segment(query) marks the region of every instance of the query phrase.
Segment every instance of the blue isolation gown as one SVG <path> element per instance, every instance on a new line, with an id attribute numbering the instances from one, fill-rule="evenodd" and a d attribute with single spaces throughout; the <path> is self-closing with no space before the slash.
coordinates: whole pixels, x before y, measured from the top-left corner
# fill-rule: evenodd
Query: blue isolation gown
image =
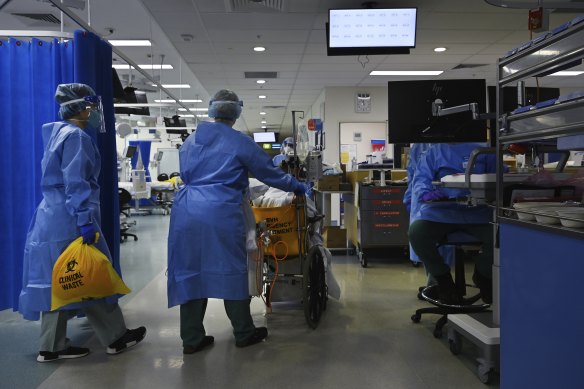
<path id="1" fill-rule="evenodd" d="M 421 219 L 436 222 L 460 224 L 478 224 L 487 223 L 492 220 L 492 210 L 485 206 L 469 206 L 452 201 L 423 202 L 422 198 L 425 194 L 436 189 L 431 181 L 438 181 L 446 175 L 463 174 L 472 151 L 478 148 L 485 147 L 483 143 L 442 143 L 432 145 L 421 157 L 415 172 L 412 190 L 412 216 L 417 220 Z M 472 171 L 475 174 L 496 172 L 496 157 L 492 154 L 479 155 Z M 451 199 L 462 198 L 468 196 L 469 191 L 465 189 L 439 188 Z"/>
<path id="2" fill-rule="evenodd" d="M 95 246 L 111 260 L 109 250 L 100 229 L 100 189 L 98 182 L 101 165 L 101 158 L 95 142 L 83 129 L 66 122 L 58 122 L 44 124 L 42 130 L 44 149 L 42 164 L 41 190 L 44 197 L 36 210 L 30 225 L 24 251 L 23 284 L 19 300 L 19 310 L 25 319 L 38 320 L 42 311 L 51 311 L 51 287 L 53 266 L 59 256 L 70 243 L 80 236 L 79 227 L 92 222 L 101 236 Z M 78 309 L 101 300 L 66 305 L 59 310 Z M 110 302 L 118 301 L 116 296 L 106 299 Z"/>
<path id="3" fill-rule="evenodd" d="M 274 166 L 269 156 L 249 137 L 220 122 L 199 124 L 195 133 L 188 137 L 179 152 L 181 177 L 185 185 L 177 194 L 172 207 L 168 243 L 168 306 L 172 307 L 194 299 L 213 298 L 232 300 L 241 300 L 249 298 L 247 266 L 246 229 L 243 207 L 244 195 L 249 185 L 248 174 L 273 187 L 289 192 L 297 189 L 298 181 Z"/>
<path id="4" fill-rule="evenodd" d="M 410 152 L 410 157 L 406 168 L 408 180 L 408 186 L 404 195 L 403 201 L 406 206 L 410 205 L 410 214 L 409 225 L 413 224 L 418 219 L 414 216 L 417 214 L 420 203 L 416 201 L 416 208 L 412 208 L 412 189 L 414 185 L 414 177 L 417 166 L 421 157 L 432 145 L 431 143 L 415 143 L 411 145 Z M 447 246 L 441 246 L 438 250 L 446 262 L 450 267 L 454 261 L 454 248 Z M 410 260 L 413 262 L 421 262 L 421 260 L 415 252 L 410 243 Z"/>

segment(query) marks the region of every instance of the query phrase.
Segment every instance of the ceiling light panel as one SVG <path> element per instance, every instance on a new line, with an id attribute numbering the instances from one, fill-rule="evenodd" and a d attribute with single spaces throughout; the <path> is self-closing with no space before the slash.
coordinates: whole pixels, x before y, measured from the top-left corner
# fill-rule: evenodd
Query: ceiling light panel
<path id="1" fill-rule="evenodd" d="M 150 40 L 108 40 L 109 43 L 113 46 L 132 46 L 137 47 L 152 46 L 152 44 Z"/>

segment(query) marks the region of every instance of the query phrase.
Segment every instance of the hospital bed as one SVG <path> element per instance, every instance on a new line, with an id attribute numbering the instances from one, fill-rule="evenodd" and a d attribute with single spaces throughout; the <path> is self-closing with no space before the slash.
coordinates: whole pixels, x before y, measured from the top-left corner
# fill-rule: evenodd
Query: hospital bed
<path id="1" fill-rule="evenodd" d="M 158 181 L 146 182 L 146 190 L 144 191 L 137 192 L 132 182 L 118 182 L 118 187 L 127 190 L 131 194 L 134 201 L 136 210 L 142 210 L 150 211 L 153 209 L 161 209 L 165 215 L 169 214 L 175 194 L 178 190 L 181 182 L 177 180 L 169 180 L 167 181 Z M 148 204 L 140 204 L 140 200 L 145 200 Z"/>
<path id="2" fill-rule="evenodd" d="M 271 312 L 273 302 L 280 302 L 301 300 L 307 324 L 313 329 L 317 327 L 328 300 L 328 289 L 327 280 L 332 276 L 329 269 L 331 256 L 327 249 L 323 247 L 320 232 L 320 222 L 324 216 L 312 212 L 317 209 L 303 196 L 298 196 L 290 204 L 271 207 L 254 206 L 253 211 L 256 224 L 256 237 L 257 249 L 248 252 L 250 277 L 250 295 L 259 296 L 263 299 L 268 311 Z"/>

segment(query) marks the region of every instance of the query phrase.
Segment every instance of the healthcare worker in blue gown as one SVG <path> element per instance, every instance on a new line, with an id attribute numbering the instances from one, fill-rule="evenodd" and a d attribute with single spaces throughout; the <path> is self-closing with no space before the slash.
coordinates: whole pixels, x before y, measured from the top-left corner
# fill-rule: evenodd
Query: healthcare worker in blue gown
<path id="1" fill-rule="evenodd" d="M 436 298 L 446 304 L 461 304 L 461 297 L 456 292 L 449 266 L 439 252 L 438 245 L 445 240 L 448 234 L 457 231 L 467 232 L 483 242 L 481 253 L 475 257 L 475 266 L 473 280 L 480 289 L 483 301 L 489 304 L 492 300 L 492 283 L 493 243 L 492 210 L 485 206 L 470 206 L 456 201 L 456 199 L 465 198 L 469 193 L 467 189 L 437 188 L 432 183 L 447 175 L 464 173 L 472 150 L 486 146 L 480 143 L 444 143 L 432 145 L 421 157 L 415 172 L 412 190 L 412 215 L 416 220 L 409 226 L 409 240 L 414 250 L 423 262 L 427 270 L 436 280 L 438 285 Z M 479 155 L 471 173 L 494 173 L 496 169 L 495 155 Z"/>
<path id="2" fill-rule="evenodd" d="M 432 145 L 431 143 L 411 143 L 410 148 L 409 159 L 406 168 L 408 182 L 408 186 L 404 194 L 403 202 L 407 209 L 410 215 L 409 223 L 410 225 L 416 221 L 417 209 L 412 209 L 412 189 L 414 185 L 414 177 L 417 166 L 421 157 Z M 448 246 L 441 246 L 439 249 L 440 254 L 446 263 L 451 267 L 454 260 L 454 251 L 452 247 Z M 432 274 L 427 271 L 427 284 L 418 288 L 419 293 L 427 286 L 435 285 L 436 281 L 432 275 Z M 410 260 L 414 263 L 418 263 L 422 261 L 415 252 L 410 243 Z"/>
<path id="3" fill-rule="evenodd" d="M 51 286 L 53 265 L 66 247 L 75 239 L 82 235 L 84 244 L 93 244 L 111 260 L 109 251 L 100 229 L 100 189 L 98 182 L 101 160 L 97 146 L 89 132 L 97 136 L 98 129 L 104 129 L 100 98 L 96 96 L 92 88 L 84 84 L 62 84 L 57 87 L 55 99 L 60 106 L 59 115 L 63 121 L 43 125 L 42 132 L 44 151 L 42 166 L 41 187 L 43 198 L 31 221 L 24 252 L 23 285 L 19 300 L 19 310 L 25 319 L 34 320 L 41 318 L 40 351 L 36 361 L 44 362 L 83 357 L 89 353 L 89 349 L 71 346 L 66 336 L 67 320 L 77 314 L 85 314 L 101 343 L 105 346 L 107 354 L 116 354 L 138 343 L 144 338 L 146 330 L 143 326 L 132 330 L 126 328 L 123 315 L 115 297 L 67 305 L 51 312 Z"/>
<path id="4" fill-rule="evenodd" d="M 280 154 L 274 156 L 272 160 L 274 166 L 279 167 L 284 160 L 286 160 L 287 156 L 292 153 L 293 153 L 294 142 L 292 137 L 286 137 L 283 142 L 280 150 Z"/>
<path id="5" fill-rule="evenodd" d="M 248 174 L 273 187 L 300 195 L 305 193 L 305 185 L 273 165 L 269 156 L 248 136 L 232 128 L 242 110 L 242 103 L 233 91 L 219 90 L 210 102 L 208 114 L 214 121 L 199 124 L 195 132 L 188 137 L 179 150 L 180 173 L 184 186 L 175 197 L 171 215 L 168 245 L 168 307 L 180 305 L 180 331 L 184 354 L 193 354 L 212 344 L 215 338 L 207 336 L 203 324 L 208 298 L 223 299 L 226 312 L 231 322 L 237 348 L 255 344 L 267 337 L 267 328 L 255 327 L 250 312 L 247 266 L 245 208 L 250 206 L 244 196 L 248 187 Z"/>

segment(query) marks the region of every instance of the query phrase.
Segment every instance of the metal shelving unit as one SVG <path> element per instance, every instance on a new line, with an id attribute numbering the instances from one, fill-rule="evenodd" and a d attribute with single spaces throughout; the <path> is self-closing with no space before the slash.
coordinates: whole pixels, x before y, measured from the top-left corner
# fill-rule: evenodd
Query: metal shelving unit
<path id="1" fill-rule="evenodd" d="M 525 143 L 532 147 L 545 144 L 548 149 L 564 136 L 584 135 L 584 92 L 565 95 L 554 101 L 541 102 L 531 107 L 523 107 L 511 112 L 503 112 L 503 88 L 533 77 L 541 77 L 582 64 L 584 57 L 584 17 L 579 17 L 509 52 L 498 61 L 497 108 L 498 124 L 497 153 L 498 157 L 496 219 L 498 257 L 495 262 L 496 273 L 500 274 L 500 315 L 501 343 L 500 350 L 501 372 L 501 387 L 578 387 L 580 379 L 577 362 L 578 353 L 568 346 L 575 341 L 582 345 L 581 337 L 577 329 L 584 324 L 584 314 L 570 308 L 582 304 L 578 298 L 580 286 L 575 274 L 584 274 L 584 229 L 542 224 L 516 219 L 510 205 L 504 204 L 503 150 L 511 143 Z"/>

